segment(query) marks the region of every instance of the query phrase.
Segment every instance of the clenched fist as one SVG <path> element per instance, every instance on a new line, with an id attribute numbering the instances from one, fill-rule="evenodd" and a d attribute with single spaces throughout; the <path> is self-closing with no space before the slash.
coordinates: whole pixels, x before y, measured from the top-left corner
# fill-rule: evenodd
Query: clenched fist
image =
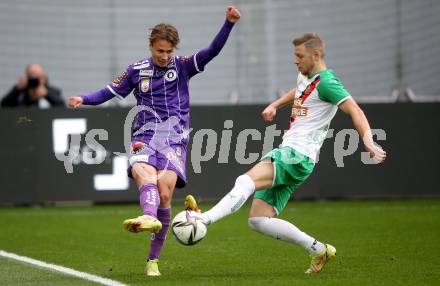
<path id="1" fill-rule="evenodd" d="M 228 6 L 226 12 L 226 17 L 229 22 L 236 23 L 240 18 L 241 17 L 240 12 L 238 9 L 233 6 Z"/>

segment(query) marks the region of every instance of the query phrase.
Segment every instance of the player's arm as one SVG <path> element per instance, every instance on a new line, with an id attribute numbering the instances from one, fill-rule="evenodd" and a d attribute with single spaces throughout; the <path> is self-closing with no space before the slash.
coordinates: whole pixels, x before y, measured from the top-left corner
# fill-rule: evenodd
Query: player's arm
<path id="1" fill-rule="evenodd" d="M 264 120 L 268 122 L 271 122 L 275 116 L 278 109 L 288 105 L 292 105 L 294 100 L 295 96 L 296 89 L 294 88 L 288 92 L 278 99 L 266 107 L 261 114 Z"/>
<path id="2" fill-rule="evenodd" d="M 115 97 L 116 96 L 124 98 L 129 94 L 130 94 L 134 87 L 134 85 L 131 81 L 131 74 L 133 70 L 131 64 L 125 71 L 108 85 L 104 88 L 96 92 L 95 92 L 80 96 L 70 97 L 68 100 L 68 105 L 71 107 L 76 108 L 82 105 L 98 105 L 103 103 Z"/>
<path id="3" fill-rule="evenodd" d="M 232 6 L 228 6 L 226 12 L 226 19 L 222 27 L 216 36 L 208 47 L 201 50 L 192 56 L 188 58 L 186 62 L 190 77 L 204 70 L 205 65 L 218 55 L 224 46 L 234 25 L 240 18 L 240 13 L 238 9 Z"/>
<path id="4" fill-rule="evenodd" d="M 363 140 L 364 145 L 367 151 L 369 152 L 371 157 L 379 163 L 382 163 L 386 158 L 386 152 L 376 144 L 374 142 L 372 135 L 371 129 L 368 121 L 364 113 L 352 97 L 349 97 L 339 105 L 339 108 L 347 114 L 351 116 L 354 125 L 360 136 Z"/>
<path id="5" fill-rule="evenodd" d="M 99 91 L 80 96 L 70 97 L 68 100 L 68 105 L 71 107 L 76 108 L 82 105 L 82 104 L 87 105 L 98 105 L 103 103 L 115 97 L 115 96 L 106 86 L 106 88 L 99 90 Z"/>

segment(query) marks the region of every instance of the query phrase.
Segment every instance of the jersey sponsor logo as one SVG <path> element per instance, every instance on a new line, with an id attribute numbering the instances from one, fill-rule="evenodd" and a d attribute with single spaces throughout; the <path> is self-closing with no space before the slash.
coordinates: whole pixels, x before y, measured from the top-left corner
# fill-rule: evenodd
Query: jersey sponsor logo
<path id="1" fill-rule="evenodd" d="M 145 63 L 145 64 L 138 65 L 133 67 L 134 70 L 138 70 L 140 69 L 147 68 L 151 65 L 149 63 Z"/>
<path id="2" fill-rule="evenodd" d="M 168 70 L 165 74 L 165 80 L 169 82 L 175 80 L 177 77 L 177 72 L 173 69 Z"/>
<path id="3" fill-rule="evenodd" d="M 131 165 L 132 165 L 137 162 L 148 162 L 149 156 L 150 155 L 134 155 L 136 156 L 131 156 L 129 160 L 130 164 Z"/>
<path id="4" fill-rule="evenodd" d="M 112 86 L 115 87 L 119 87 L 122 81 L 126 78 L 127 74 L 127 70 L 124 71 L 124 72 L 115 79 L 112 82 Z"/>
<path id="5" fill-rule="evenodd" d="M 141 81 L 141 91 L 143 92 L 147 92 L 149 89 L 150 82 L 150 78 L 143 78 Z"/>
<path id="6" fill-rule="evenodd" d="M 149 60 L 148 59 L 144 59 L 142 60 L 141 60 L 133 64 L 134 66 L 139 65 L 146 63 L 149 63 Z"/>
<path id="7" fill-rule="evenodd" d="M 308 112 L 308 108 L 307 107 L 299 106 L 293 106 L 292 111 L 292 117 L 303 117 L 307 116 Z"/>
<path id="8" fill-rule="evenodd" d="M 293 122 L 295 118 L 296 117 L 298 116 L 302 117 L 307 116 L 308 112 L 308 108 L 303 106 L 303 102 L 302 98 L 296 98 L 295 97 L 293 107 L 292 105 L 291 122 Z"/>
<path id="9" fill-rule="evenodd" d="M 302 107 L 303 102 L 302 98 L 295 98 L 294 101 L 294 105 L 293 103 L 292 109 L 290 121 L 288 128 L 289 129 L 297 117 L 306 117 L 308 113 L 308 108 L 303 106 Z"/>
<path id="10" fill-rule="evenodd" d="M 149 77 L 153 76 L 153 70 L 148 70 L 143 69 L 139 70 L 139 76 L 145 76 Z"/>

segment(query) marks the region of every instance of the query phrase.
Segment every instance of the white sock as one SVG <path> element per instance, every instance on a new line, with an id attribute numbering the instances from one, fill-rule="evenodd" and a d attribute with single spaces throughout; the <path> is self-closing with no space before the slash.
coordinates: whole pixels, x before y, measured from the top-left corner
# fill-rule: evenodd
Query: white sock
<path id="1" fill-rule="evenodd" d="M 277 218 L 261 217 L 252 217 L 248 219 L 249 226 L 254 230 L 261 233 L 290 243 L 294 243 L 300 246 L 310 253 L 318 253 L 325 247 L 324 244 L 318 241 L 314 238 L 301 231 L 297 227 L 290 223 L 286 221 Z"/>
<path id="2" fill-rule="evenodd" d="M 212 208 L 206 212 L 202 213 L 202 217 L 206 224 L 210 224 L 215 222 L 226 216 L 235 212 L 243 206 L 246 201 L 253 193 L 255 189 L 255 185 L 252 179 L 247 175 L 242 175 L 237 178 L 234 186 L 232 190 L 224 197 Z"/>

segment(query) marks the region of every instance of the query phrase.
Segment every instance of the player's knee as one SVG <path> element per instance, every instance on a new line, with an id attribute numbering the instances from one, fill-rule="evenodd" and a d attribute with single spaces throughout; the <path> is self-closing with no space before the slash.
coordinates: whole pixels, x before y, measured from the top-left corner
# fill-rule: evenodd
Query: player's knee
<path id="1" fill-rule="evenodd" d="M 238 177 L 237 178 L 235 182 L 235 186 L 241 186 L 247 189 L 254 189 L 255 187 L 255 185 L 253 181 L 249 175 L 245 174 L 246 175 L 241 175 Z"/>
<path id="2" fill-rule="evenodd" d="M 133 170 L 132 171 L 132 176 L 137 186 L 142 186 L 148 183 L 149 182 L 144 181 L 141 176 L 137 175 L 139 174 Z"/>
<path id="3" fill-rule="evenodd" d="M 248 224 L 251 229 L 255 231 L 259 231 L 260 226 L 264 219 L 268 219 L 267 218 L 261 217 L 249 217 L 248 220 Z"/>
<path id="4" fill-rule="evenodd" d="M 157 179 L 157 176 L 156 171 L 149 166 L 145 164 L 141 163 L 138 163 L 134 164 L 131 170 L 132 176 L 138 186 L 140 186 L 151 183 L 156 183 Z"/>
<path id="5" fill-rule="evenodd" d="M 166 204 L 170 203 L 172 198 L 171 192 L 170 190 L 165 188 L 161 188 L 160 193 L 160 197 L 161 203 Z"/>
<path id="6" fill-rule="evenodd" d="M 139 187 L 149 184 L 154 184 L 154 182 L 153 181 L 144 179 L 143 177 L 137 176 L 138 177 L 134 177 L 135 182 Z"/>

